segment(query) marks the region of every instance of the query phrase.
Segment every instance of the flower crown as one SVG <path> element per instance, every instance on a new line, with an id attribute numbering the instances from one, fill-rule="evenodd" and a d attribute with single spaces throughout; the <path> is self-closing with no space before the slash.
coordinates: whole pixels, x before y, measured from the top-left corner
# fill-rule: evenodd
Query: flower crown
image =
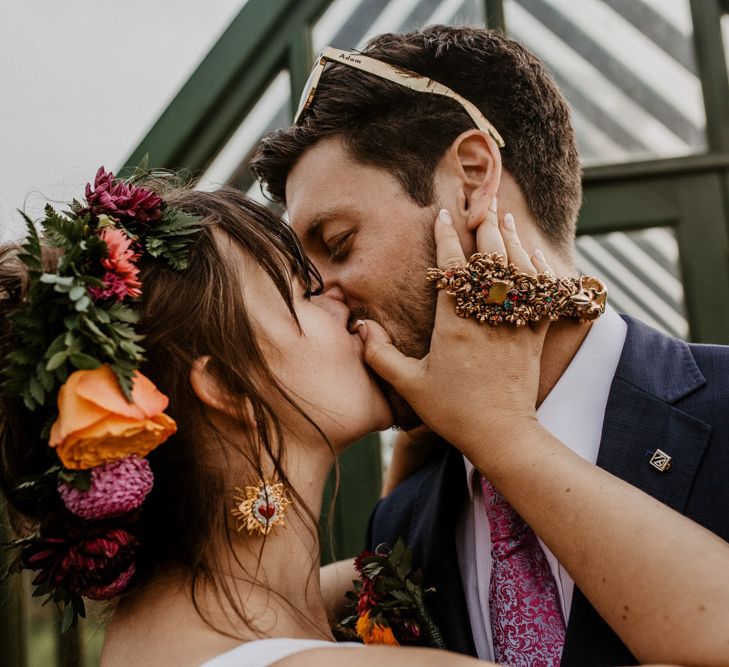
<path id="1" fill-rule="evenodd" d="M 69 211 L 59 213 L 47 204 L 41 225 L 43 246 L 60 250 L 54 272 L 44 270 L 41 238 L 32 220 L 22 213 L 29 231 L 18 257 L 28 271 L 28 288 L 18 309 L 9 317 L 16 348 L 5 357 L 0 389 L 5 396 L 19 398 L 38 424 L 38 440 L 48 443 L 46 471 L 24 480 L 10 495 L 15 505 L 40 524 L 35 533 L 10 544 L 21 548 L 9 571 L 36 570 L 34 596 L 46 595 L 62 609 L 64 630 L 76 624 L 78 615 L 84 616 L 83 598 L 108 599 L 125 590 L 135 573 L 135 558 L 139 543 L 135 527 L 136 512 L 153 486 L 153 475 L 145 456 L 177 431 L 175 422 L 164 413 L 169 400 L 138 370 L 145 357 L 141 336 L 134 331 L 138 316 L 135 308 L 142 294 L 138 263 L 143 255 L 163 260 L 175 271 L 187 268 L 189 247 L 200 228 L 200 218 L 168 206 L 158 194 L 136 184 L 147 174 L 143 163 L 126 182 L 99 168 L 93 185 L 86 185 L 85 204 L 74 200 Z"/>

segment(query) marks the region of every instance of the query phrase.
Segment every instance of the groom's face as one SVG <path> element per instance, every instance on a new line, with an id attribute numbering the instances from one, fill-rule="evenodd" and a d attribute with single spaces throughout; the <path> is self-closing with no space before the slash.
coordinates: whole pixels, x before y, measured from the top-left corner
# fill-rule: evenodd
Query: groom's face
<path id="1" fill-rule="evenodd" d="M 388 331 L 397 347 L 409 356 L 420 358 L 427 354 L 433 324 L 436 296 L 424 279 L 426 267 L 436 265 L 432 230 L 438 206 L 422 208 L 414 203 L 396 179 L 386 171 L 354 162 L 337 139 L 327 139 L 318 143 L 306 152 L 291 171 L 286 184 L 286 198 L 291 225 L 299 236 L 307 253 L 321 273 L 326 289 L 341 289 L 351 312 L 351 327 L 360 318 L 374 319 Z M 420 422 L 405 403 L 389 391 L 398 423 L 406 429 Z"/>

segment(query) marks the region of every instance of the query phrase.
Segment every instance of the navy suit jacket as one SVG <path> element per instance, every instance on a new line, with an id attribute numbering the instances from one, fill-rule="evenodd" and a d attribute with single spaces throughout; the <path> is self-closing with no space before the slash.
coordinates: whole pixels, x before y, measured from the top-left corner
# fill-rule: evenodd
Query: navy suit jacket
<path id="1" fill-rule="evenodd" d="M 665 335 L 630 317 L 624 317 L 628 325 L 627 337 L 609 393 L 597 465 L 637 487 L 729 541 L 729 347 L 689 344 Z M 443 632 L 450 650 L 476 655 L 457 558 L 455 535 L 456 522 L 467 496 L 462 455 L 450 447 L 441 459 L 434 461 L 401 484 L 376 506 L 370 519 L 367 540 L 369 550 L 384 542 L 392 545 L 401 536 L 414 551 L 414 564 L 424 570 L 424 582 L 437 590 L 428 599 L 428 606 Z M 638 664 L 636 659 L 596 611 L 581 591 L 575 586 L 562 657 L 562 666 L 617 665 Z M 647 454 L 659 447 L 672 457 L 672 469 L 662 473 L 650 466 Z"/>

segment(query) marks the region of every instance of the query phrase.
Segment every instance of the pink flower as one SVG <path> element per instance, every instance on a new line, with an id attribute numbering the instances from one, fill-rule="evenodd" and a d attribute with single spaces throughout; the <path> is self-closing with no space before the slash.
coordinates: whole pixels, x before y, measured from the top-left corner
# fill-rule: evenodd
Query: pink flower
<path id="1" fill-rule="evenodd" d="M 52 589 L 62 586 L 83 596 L 107 599 L 127 586 L 133 574 L 138 542 L 134 535 L 122 528 L 112 528 L 90 524 L 75 524 L 62 520 L 51 526 L 44 526 L 41 530 L 41 536 L 24 546 L 21 553 L 23 567 L 39 571 L 33 581 L 34 585 L 46 584 Z"/>
<path id="2" fill-rule="evenodd" d="M 91 473 L 91 487 L 84 491 L 72 487 L 63 482 L 59 483 L 58 491 L 66 507 L 77 516 L 89 520 L 97 520 L 126 514 L 140 506 L 153 486 L 153 475 L 147 460 L 136 456 L 129 457 L 92 468 Z"/>
<path id="3" fill-rule="evenodd" d="M 108 256 L 100 262 L 107 271 L 103 278 L 104 288 L 98 287 L 89 287 L 89 293 L 95 301 L 112 297 L 119 301 L 127 297 L 135 298 L 141 296 L 141 283 L 139 279 L 139 269 L 134 263 L 139 257 L 131 248 L 132 240 L 120 229 L 113 227 L 106 227 L 100 232 L 100 237 L 107 245 Z"/>
<path id="4" fill-rule="evenodd" d="M 103 166 L 97 171 L 93 191 L 88 183 L 86 187 L 85 196 L 89 207 L 88 210 L 95 215 L 106 214 L 122 222 L 135 221 L 139 223 L 147 223 L 156 221 L 161 219 L 162 215 L 161 207 L 163 202 L 162 198 L 148 189 L 128 184 L 121 180 L 115 178 L 113 173 L 106 172 Z"/>
<path id="5" fill-rule="evenodd" d="M 103 277 L 104 287 L 89 287 L 88 291 L 91 297 L 96 301 L 113 298 L 117 301 L 122 301 L 128 294 L 127 286 L 122 278 L 113 272 L 107 272 Z"/>

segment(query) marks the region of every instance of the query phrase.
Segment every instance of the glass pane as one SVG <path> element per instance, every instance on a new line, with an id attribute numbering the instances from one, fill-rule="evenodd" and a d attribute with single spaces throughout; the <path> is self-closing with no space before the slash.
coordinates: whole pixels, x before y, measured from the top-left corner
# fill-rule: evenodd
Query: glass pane
<path id="1" fill-rule="evenodd" d="M 670 335 L 686 339 L 689 333 L 684 296 L 679 267 L 679 251 L 676 237 L 670 228 L 657 227 L 629 233 L 617 232 L 599 235 L 579 237 L 577 243 L 577 262 L 579 271 L 603 278 L 608 286 L 609 301 L 616 310 L 633 316 Z"/>
<path id="2" fill-rule="evenodd" d="M 508 33 L 525 44 L 547 63 L 571 105 L 580 151 L 586 165 L 685 155 L 706 149 L 705 117 L 701 87 L 694 60 L 689 0 L 504 0 Z"/>
<path id="3" fill-rule="evenodd" d="M 484 20 L 483 10 L 484 4 L 483 0 L 335 0 L 312 28 L 312 41 L 315 54 L 320 52 L 326 45 L 344 49 L 361 48 L 370 37 L 386 32 L 405 32 L 432 24 L 482 25 Z"/>
<path id="4" fill-rule="evenodd" d="M 283 70 L 275 77 L 236 131 L 222 148 L 201 178 L 198 187 L 202 189 L 213 189 L 223 184 L 231 185 L 246 191 L 252 197 L 258 201 L 267 202 L 261 191 L 260 187 L 247 165 L 262 136 L 273 129 L 286 126 L 291 122 L 290 77 L 288 70 Z"/>

